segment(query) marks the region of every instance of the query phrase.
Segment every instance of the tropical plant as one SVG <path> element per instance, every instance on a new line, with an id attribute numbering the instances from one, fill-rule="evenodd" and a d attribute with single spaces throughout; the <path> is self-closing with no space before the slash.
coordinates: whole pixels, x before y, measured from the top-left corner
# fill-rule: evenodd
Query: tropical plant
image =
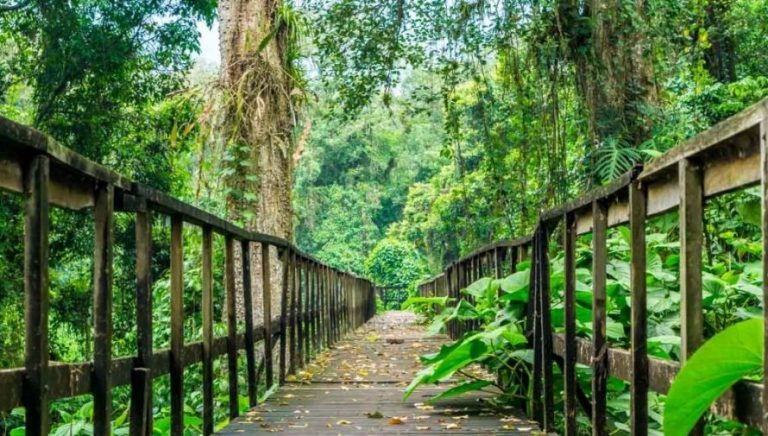
<path id="1" fill-rule="evenodd" d="M 664 418 L 664 431 L 667 436 L 687 436 L 710 405 L 736 383 L 746 377 L 756 376 L 758 381 L 763 368 L 764 344 L 763 340 L 764 324 L 763 319 L 751 319 L 731 326 L 711 338 L 695 352 L 684 365 L 671 386 L 667 397 Z"/>
<path id="2" fill-rule="evenodd" d="M 408 398 L 419 386 L 441 382 L 458 374 L 463 381 L 451 388 L 430 398 L 430 402 L 464 394 L 473 391 L 489 391 L 503 398 L 525 398 L 528 387 L 522 380 L 530 379 L 525 362 L 531 359 L 527 349 L 528 341 L 523 334 L 524 306 L 526 300 L 516 287 L 509 285 L 509 280 L 493 280 L 489 278 L 482 278 L 461 291 L 464 296 L 452 307 L 447 307 L 439 314 L 435 316 L 428 331 L 433 334 L 443 331 L 448 323 L 473 321 L 479 328 L 468 332 L 452 343 L 442 346 L 438 352 L 421 356 L 421 361 L 426 367 L 420 371 L 405 390 L 404 399 Z M 494 379 L 484 377 L 471 369 L 475 364 L 493 373 L 506 368 L 510 374 L 523 375 L 516 385 L 503 385 Z M 446 297 L 414 297 L 408 300 L 407 305 L 429 310 L 436 305 L 443 307 L 451 300 Z"/>

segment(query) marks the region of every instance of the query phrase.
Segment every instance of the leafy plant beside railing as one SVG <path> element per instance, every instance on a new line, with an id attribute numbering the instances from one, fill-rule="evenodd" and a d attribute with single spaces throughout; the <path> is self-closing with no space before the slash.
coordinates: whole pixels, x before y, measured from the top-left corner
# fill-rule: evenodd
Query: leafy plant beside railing
<path id="1" fill-rule="evenodd" d="M 707 209 L 708 250 L 705 254 L 702 283 L 704 335 L 711 338 L 705 346 L 719 351 L 737 349 L 718 345 L 718 333 L 743 321 L 762 317 L 762 274 L 760 228 L 750 223 L 759 221 L 759 197 L 748 190 L 712 199 L 714 207 Z M 646 242 L 648 331 L 647 349 L 649 356 L 672 361 L 680 360 L 680 318 L 678 216 L 673 213 L 651 219 L 647 224 Z M 630 267 L 629 230 L 624 225 L 608 231 L 607 297 L 607 333 L 611 347 L 630 348 Z M 589 340 L 592 334 L 592 252 L 590 234 L 576 239 L 576 336 Z M 482 279 L 484 284 L 493 283 L 501 290 L 495 308 L 498 318 L 519 322 L 529 290 L 530 264 L 523 261 L 515 266 L 517 272 L 499 280 Z M 484 319 L 475 334 L 490 331 L 491 311 L 485 316 L 464 298 L 448 309 L 443 308 L 454 301 L 442 297 L 416 297 L 408 304 L 416 310 L 425 310 L 431 305 L 444 302 L 440 308 L 431 312 L 429 331 L 437 334 L 450 319 Z M 556 335 L 564 331 L 564 258 L 562 250 L 554 249 L 550 252 L 551 323 Z M 630 393 L 629 384 L 615 378 L 608 377 L 608 409 L 609 425 L 619 431 L 629 432 L 629 409 Z M 675 399 L 667 400 L 660 394 L 649 392 L 649 434 L 659 434 L 671 432 L 664 423 L 668 415 L 664 409 L 679 409 Z M 707 425 L 714 433 L 728 434 L 749 431 L 745 425 L 719 417 L 707 416 Z M 577 380 L 585 392 L 589 392 L 591 373 L 588 367 L 579 365 L 577 369 Z M 483 355 L 476 360 L 490 370 L 495 360 Z M 436 378 L 425 375 L 415 387 L 432 382 Z M 561 384 L 561 374 L 555 370 L 555 386 Z M 512 386 L 516 394 L 525 394 L 524 388 Z M 516 355 L 525 356 L 525 352 L 510 347 Z M 580 425 L 588 428 L 589 420 L 582 420 Z M 731 384 L 750 371 L 735 376 Z M 753 368 L 761 364 L 752 359 Z M 708 406 L 717 396 L 705 402 Z M 494 389 L 493 385 L 487 385 L 484 389 Z M 691 395 L 685 394 L 679 398 L 685 399 Z M 693 415 L 689 408 L 685 415 Z M 433 363 L 424 359 L 426 366 Z M 477 282 L 469 288 L 478 288 Z M 468 335 L 458 341 L 467 341 Z M 723 211 L 736 211 L 735 215 Z M 504 381 L 507 374 L 502 371 Z M 441 359 L 450 358 L 444 354 Z"/>
<path id="2" fill-rule="evenodd" d="M 527 362 L 531 360 L 531 353 L 526 349 L 528 342 L 523 333 L 524 310 L 527 299 L 527 281 L 525 293 L 520 291 L 520 282 L 510 278 L 497 280 L 483 277 L 460 292 L 470 298 L 460 298 L 452 308 L 446 305 L 454 300 L 447 297 L 412 297 L 404 305 L 420 312 L 434 312 L 436 306 L 442 310 L 433 317 L 429 330 L 432 334 L 441 333 L 451 321 L 475 321 L 478 325 L 477 330 L 467 332 L 462 337 L 450 344 L 443 345 L 438 352 L 421 356 L 421 361 L 426 367 L 420 371 L 405 390 L 404 401 L 419 387 L 426 384 L 433 384 L 449 379 L 457 374 L 466 380 L 429 399 L 429 403 L 473 391 L 486 391 L 502 397 L 522 399 L 530 398 L 527 385 L 521 381 L 530 378 Z M 496 381 L 469 369 L 474 365 L 478 365 L 492 374 L 503 368 L 511 374 L 522 376 L 519 383 L 509 386 L 503 386 Z"/>
<path id="3" fill-rule="evenodd" d="M 702 347 L 697 350 L 685 364 L 675 379 L 669 391 L 665 406 L 664 425 L 665 434 L 672 436 L 687 436 L 702 416 L 717 399 L 736 383 L 746 377 L 756 375 L 758 380 L 763 367 L 764 345 L 763 338 L 764 320 L 757 318 L 738 323 L 729 327 L 708 340 Z"/>

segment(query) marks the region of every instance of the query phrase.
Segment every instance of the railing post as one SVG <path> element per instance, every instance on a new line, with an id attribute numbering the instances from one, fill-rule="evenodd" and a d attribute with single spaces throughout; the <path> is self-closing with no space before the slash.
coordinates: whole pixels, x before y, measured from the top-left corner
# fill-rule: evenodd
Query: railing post
<path id="1" fill-rule="evenodd" d="M 111 420 L 112 398 L 110 374 L 111 373 L 112 341 L 112 323 L 113 231 L 114 189 L 112 185 L 99 183 L 95 195 L 94 215 L 95 219 L 94 264 L 93 320 L 94 326 L 94 356 L 92 378 L 93 404 L 93 418 L 94 432 L 98 434 L 109 434 L 111 430 Z"/>
<path id="2" fill-rule="evenodd" d="M 214 338 L 213 325 L 213 268 L 212 264 L 213 250 L 212 232 L 211 228 L 206 226 L 203 230 L 202 263 L 202 302 L 203 334 L 203 434 L 207 436 L 214 433 L 214 422 L 213 363 L 212 352 Z"/>
<path id="3" fill-rule="evenodd" d="M 48 376 L 49 356 L 48 347 L 49 283 L 48 267 L 49 253 L 49 159 L 43 156 L 35 156 L 26 167 L 24 189 L 26 205 L 25 215 L 24 254 L 25 316 L 25 359 L 24 398 L 26 434 L 37 436 L 48 435 L 49 429 L 48 392 Z"/>
<path id="4" fill-rule="evenodd" d="M 576 337 L 575 292 L 576 285 L 575 270 L 575 254 L 576 236 L 575 221 L 572 213 L 566 213 L 563 219 L 564 235 L 564 271 L 565 275 L 564 292 L 565 348 L 563 375 L 564 379 L 565 435 L 570 436 L 578 435 L 578 430 L 576 418 L 576 392 L 577 388 L 576 369 L 577 358 Z"/>
<path id="5" fill-rule="evenodd" d="M 529 311 L 531 315 L 528 322 L 532 330 L 532 345 L 534 357 L 532 389 L 533 393 L 532 406 L 533 417 L 538 423 L 543 423 L 544 419 L 542 397 L 542 371 L 543 373 L 542 350 L 541 313 L 540 282 L 541 276 L 540 271 L 541 267 L 540 244 L 540 233 L 538 227 L 534 233 L 534 237 L 532 242 L 533 250 L 532 254 L 533 260 L 531 272 L 530 288 L 533 294 L 529 296 Z"/>
<path id="6" fill-rule="evenodd" d="M 555 426 L 554 421 L 554 384 L 552 361 L 553 363 L 553 337 L 552 326 L 550 318 L 550 287 L 549 268 L 548 247 L 549 237 L 546 225 L 541 224 L 540 249 L 540 293 L 539 291 L 541 314 L 542 350 L 544 401 L 544 427 L 546 431 L 550 432 L 554 431 Z"/>
<path id="7" fill-rule="evenodd" d="M 132 435 L 138 435 L 147 436 L 152 434 L 152 376 L 151 372 L 153 348 L 152 329 L 152 286 L 151 269 L 152 247 L 152 213 L 147 207 L 146 200 L 142 199 L 135 217 L 136 262 L 136 302 L 137 348 L 136 363 L 132 376 L 132 386 L 130 430 Z"/>
<path id="8" fill-rule="evenodd" d="M 297 359 L 302 360 L 298 357 L 301 353 L 302 342 L 301 321 L 301 274 L 295 254 L 291 253 L 291 274 L 293 278 L 290 294 L 290 312 L 289 316 L 290 324 L 290 334 L 289 365 L 288 373 L 295 374 L 297 369 Z"/>
<path id="9" fill-rule="evenodd" d="M 184 403 L 183 398 L 184 369 L 183 354 L 183 239 L 183 221 L 181 215 L 172 215 L 171 220 L 171 275 L 170 294 L 171 300 L 170 371 L 171 393 L 171 434 L 180 436 L 183 432 Z"/>
<path id="10" fill-rule="evenodd" d="M 317 266 L 313 261 L 309 261 L 307 280 L 312 291 L 313 297 L 313 313 L 312 317 L 313 321 L 313 352 L 316 357 L 322 345 L 321 340 L 322 306 L 322 303 L 317 275 Z"/>
<path id="11" fill-rule="evenodd" d="M 681 343 L 681 361 L 686 361 L 701 344 L 703 340 L 703 323 L 701 287 L 702 283 L 702 256 L 703 232 L 703 190 L 702 177 L 700 168 L 688 159 L 684 159 L 679 162 L 680 222 L 680 269 Z"/>
<path id="12" fill-rule="evenodd" d="M 761 174 L 761 183 L 762 217 L 761 221 L 762 241 L 762 266 L 763 300 L 764 302 L 768 301 L 768 136 L 768 120 L 763 119 L 758 128 L 758 138 L 760 150 L 761 160 L 760 170 Z M 768 305 L 764 304 L 763 317 L 765 323 L 764 332 L 764 365 L 763 374 L 764 386 L 762 400 L 763 422 L 762 430 L 763 434 L 768 434 L 768 389 L 765 388 L 768 378 L 768 321 Z"/>
<path id="13" fill-rule="evenodd" d="M 280 298 L 281 304 L 280 313 L 281 313 L 279 322 L 280 328 L 279 355 L 279 384 L 282 385 L 286 382 L 286 361 L 288 333 L 287 329 L 288 321 L 288 311 L 289 299 L 296 301 L 291 297 L 295 296 L 295 292 L 292 288 L 292 274 L 291 253 L 289 248 L 284 248 L 281 258 L 283 272 L 282 279 L 282 290 Z M 291 317 L 291 331 L 295 331 L 295 325 Z M 295 305 L 292 309 L 292 315 L 295 309 Z M 294 344 L 291 344 L 292 349 Z M 295 354 L 290 357 L 295 357 Z"/>
<path id="14" fill-rule="evenodd" d="M 607 232 L 607 206 L 602 201 L 596 200 L 593 204 L 593 267 L 592 271 L 593 279 L 593 336 L 592 359 L 593 376 L 592 381 L 592 398 L 593 408 L 592 413 L 593 435 L 606 435 L 606 406 L 608 365 L 608 345 L 606 335 L 606 296 Z"/>
<path id="15" fill-rule="evenodd" d="M 241 255 L 243 294 L 243 300 L 245 324 L 245 345 L 246 363 L 247 385 L 249 404 L 252 407 L 256 406 L 258 398 L 257 395 L 257 386 L 255 349 L 254 328 L 252 276 L 251 275 L 251 248 L 250 241 L 246 240 L 241 240 Z"/>
<path id="16" fill-rule="evenodd" d="M 302 267 L 299 271 L 301 280 L 299 283 L 301 287 L 298 292 L 303 292 L 306 298 L 303 309 L 299 312 L 301 315 L 301 331 L 304 336 L 299 344 L 303 346 L 304 352 L 299 354 L 299 362 L 303 368 L 305 363 L 312 357 L 311 353 L 316 343 L 312 341 L 317 335 L 317 330 L 314 323 L 317 319 L 317 301 L 315 301 L 316 295 L 309 282 L 309 264 L 302 261 Z M 312 332 L 310 337 L 310 331 Z"/>
<path id="17" fill-rule="evenodd" d="M 331 335 L 332 329 L 331 315 L 332 313 L 332 304 L 330 284 L 328 278 L 328 270 L 323 264 L 321 267 L 321 275 L 322 291 L 325 303 L 324 320 L 325 343 L 328 348 L 333 344 Z"/>
<path id="18" fill-rule="evenodd" d="M 646 194 L 645 189 L 639 181 L 633 181 L 629 187 L 629 211 L 631 267 L 630 272 L 631 318 L 631 355 L 632 359 L 631 402 L 630 412 L 632 435 L 647 435 L 648 415 L 648 394 L 649 382 L 647 348 L 647 314 L 646 269 L 645 223 L 646 215 Z"/>
<path id="19" fill-rule="evenodd" d="M 227 343 L 229 407 L 229 415 L 230 419 L 234 419 L 239 415 L 238 376 L 237 365 L 238 367 L 237 336 L 236 299 L 235 265 L 234 250 L 234 241 L 231 235 L 227 235 L 225 241 L 226 251 L 225 262 L 226 296 L 227 332 Z"/>
<path id="20" fill-rule="evenodd" d="M 702 265 L 703 227 L 703 176 L 701 168 L 694 162 L 689 159 L 681 159 L 678 164 L 678 168 L 680 203 L 679 215 L 680 241 L 680 299 L 681 321 L 681 363 L 683 364 L 703 343 Z M 703 433 L 703 420 L 690 432 L 695 435 Z"/>
<path id="21" fill-rule="evenodd" d="M 270 256 L 269 244 L 262 242 L 261 247 L 262 275 L 263 303 L 264 337 L 264 351 L 266 380 L 265 385 L 267 391 L 272 387 L 274 382 L 273 359 L 272 328 L 271 301 L 271 279 Z"/>

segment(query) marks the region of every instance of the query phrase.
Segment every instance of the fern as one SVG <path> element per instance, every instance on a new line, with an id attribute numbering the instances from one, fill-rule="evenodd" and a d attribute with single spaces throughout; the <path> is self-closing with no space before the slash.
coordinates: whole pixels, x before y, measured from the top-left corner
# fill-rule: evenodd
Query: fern
<path id="1" fill-rule="evenodd" d="M 603 184 L 618 177 L 632 168 L 638 162 L 642 161 L 642 151 L 624 143 L 617 138 L 611 137 L 602 142 L 595 151 L 595 164 L 594 173 Z"/>

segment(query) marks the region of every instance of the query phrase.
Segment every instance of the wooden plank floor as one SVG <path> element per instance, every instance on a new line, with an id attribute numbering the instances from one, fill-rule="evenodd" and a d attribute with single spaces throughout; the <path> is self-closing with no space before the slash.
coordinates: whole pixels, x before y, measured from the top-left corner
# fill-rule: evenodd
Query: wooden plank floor
<path id="1" fill-rule="evenodd" d="M 229 435 L 283 433 L 314 435 L 445 434 L 453 433 L 482 435 L 491 434 L 525 434 L 538 433 L 537 424 L 526 420 L 521 413 L 510 410 L 493 410 L 487 401 L 488 396 L 473 394 L 440 402 L 432 406 L 423 404 L 428 397 L 451 387 L 451 382 L 419 389 L 406 402 L 402 401 L 403 390 L 420 368 L 418 355 L 437 350 L 448 339 L 444 337 L 424 338 L 422 327 L 416 325 L 414 315 L 407 312 L 387 312 L 378 316 L 340 342 L 332 349 L 322 354 L 298 376 L 298 380 L 284 386 L 266 402 L 232 423 L 218 434 Z"/>

